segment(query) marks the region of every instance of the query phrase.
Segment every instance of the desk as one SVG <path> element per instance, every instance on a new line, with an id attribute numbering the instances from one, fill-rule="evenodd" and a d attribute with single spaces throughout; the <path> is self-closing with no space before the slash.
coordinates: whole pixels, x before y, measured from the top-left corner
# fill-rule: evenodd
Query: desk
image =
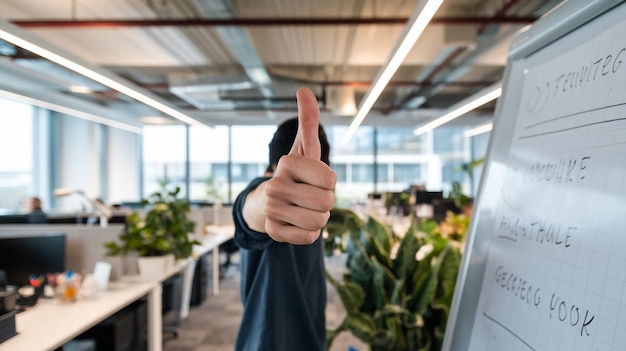
<path id="1" fill-rule="evenodd" d="M 234 225 L 224 225 L 220 226 L 208 226 L 208 234 L 198 240 L 202 243 L 194 247 L 194 256 L 199 257 L 209 252 L 213 251 L 212 263 L 213 291 L 213 295 L 219 295 L 219 269 L 220 265 L 219 254 L 219 246 L 230 239 L 234 237 L 235 230 Z"/>
<path id="2" fill-rule="evenodd" d="M 79 300 L 71 303 L 67 303 L 56 300 L 42 299 L 32 308 L 16 315 L 16 326 L 18 334 L 0 345 L 0 351 L 14 351 L 18 350 L 39 351 L 54 350 L 140 298 L 147 295 L 148 313 L 148 351 L 162 351 L 162 293 L 161 283 L 165 280 L 186 268 L 188 261 L 180 261 L 160 278 L 148 281 L 143 280 L 138 277 L 126 277 L 120 282 L 110 283 L 106 291 L 96 298 Z"/>

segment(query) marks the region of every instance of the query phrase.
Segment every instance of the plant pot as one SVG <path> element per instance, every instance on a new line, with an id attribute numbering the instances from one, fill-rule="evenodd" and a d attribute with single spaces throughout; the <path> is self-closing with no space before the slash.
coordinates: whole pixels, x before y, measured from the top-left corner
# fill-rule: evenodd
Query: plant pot
<path id="1" fill-rule="evenodd" d="M 122 276 L 135 276 L 139 274 L 138 260 L 138 256 L 137 252 L 132 251 L 120 256 L 122 264 Z"/>
<path id="2" fill-rule="evenodd" d="M 166 266 L 167 259 L 166 256 L 140 256 L 137 260 L 139 267 L 139 272 L 141 276 L 147 279 L 157 279 L 163 276 L 167 269 Z"/>
<path id="3" fill-rule="evenodd" d="M 165 271 L 167 271 L 173 268 L 175 264 L 175 258 L 174 254 L 167 254 L 163 257 L 165 257 Z"/>

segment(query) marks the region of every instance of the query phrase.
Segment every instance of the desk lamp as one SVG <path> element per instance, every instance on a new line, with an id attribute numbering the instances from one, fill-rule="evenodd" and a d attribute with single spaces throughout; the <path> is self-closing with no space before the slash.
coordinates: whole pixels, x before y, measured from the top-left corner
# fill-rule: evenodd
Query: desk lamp
<path id="1" fill-rule="evenodd" d="M 83 191 L 67 188 L 59 188 L 55 189 L 53 193 L 55 197 L 61 197 L 76 194 L 84 201 L 92 205 L 93 208 L 95 208 L 99 215 L 100 219 L 100 227 L 108 227 L 108 219 L 112 216 L 112 212 L 110 209 L 97 199 L 91 199 L 86 196 Z"/>

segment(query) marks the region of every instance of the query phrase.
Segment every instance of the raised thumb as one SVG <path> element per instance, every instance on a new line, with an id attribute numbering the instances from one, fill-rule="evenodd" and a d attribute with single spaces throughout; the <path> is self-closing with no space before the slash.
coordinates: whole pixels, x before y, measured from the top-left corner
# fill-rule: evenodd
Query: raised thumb
<path id="1" fill-rule="evenodd" d="M 316 98 L 312 91 L 307 88 L 300 88 L 297 92 L 298 118 L 298 129 L 294 143 L 289 154 L 292 155 L 298 155 L 313 158 L 320 160 L 321 156 L 321 149 L 318 132 L 319 126 L 319 109 Z"/>

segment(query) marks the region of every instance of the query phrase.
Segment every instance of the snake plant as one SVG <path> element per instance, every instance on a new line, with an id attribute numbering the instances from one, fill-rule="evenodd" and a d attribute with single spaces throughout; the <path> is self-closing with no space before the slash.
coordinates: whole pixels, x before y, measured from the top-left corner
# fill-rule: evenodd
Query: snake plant
<path id="1" fill-rule="evenodd" d="M 372 351 L 440 350 L 443 338 L 461 257 L 461 243 L 438 234 L 436 222 L 413 219 L 410 227 L 404 235 L 394 235 L 388 226 L 373 216 L 364 221 L 353 212 L 345 209 L 334 209 L 327 228 L 334 236 L 345 232 L 354 244 L 355 250 L 349 255 L 348 270 L 339 281 L 326 272 L 326 278 L 336 289 L 346 312 L 345 320 L 335 329 L 327 331 L 327 348 L 329 349 L 335 337 L 343 331 L 350 331 L 353 335 L 369 345 Z"/>

